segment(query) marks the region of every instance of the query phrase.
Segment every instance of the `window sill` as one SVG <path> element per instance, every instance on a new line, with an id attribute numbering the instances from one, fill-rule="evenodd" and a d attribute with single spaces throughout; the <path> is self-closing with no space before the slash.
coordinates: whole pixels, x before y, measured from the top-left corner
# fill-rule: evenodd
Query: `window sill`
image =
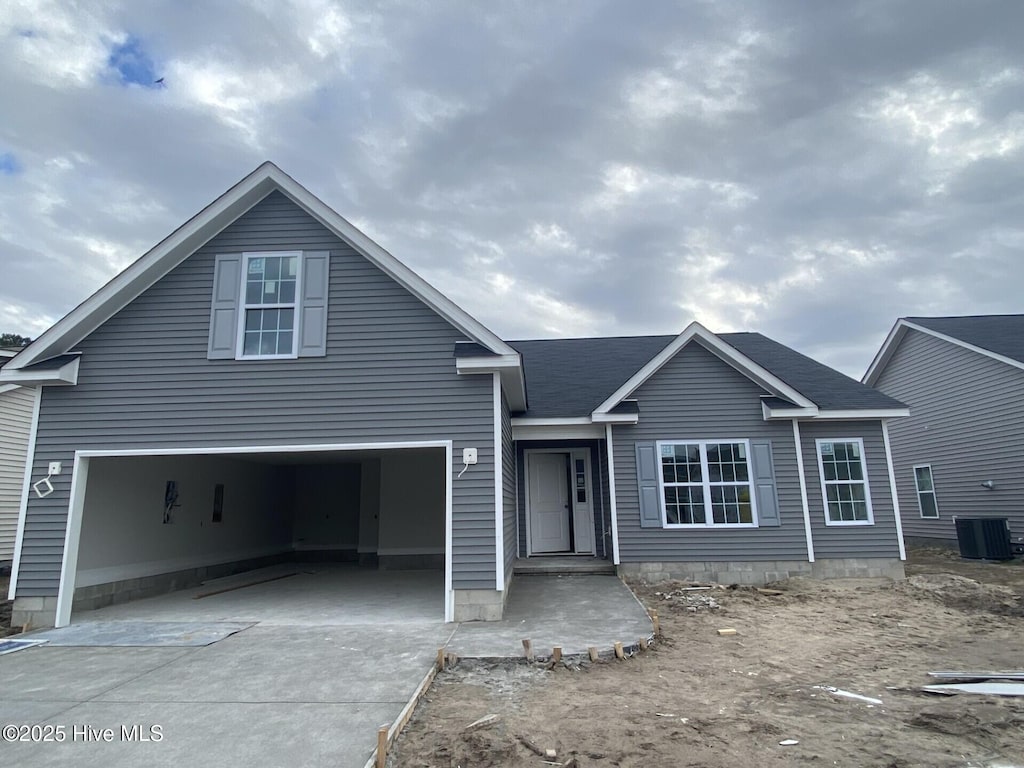
<path id="1" fill-rule="evenodd" d="M 289 354 L 287 355 L 274 355 L 252 356 L 236 356 L 235 359 L 241 361 L 268 360 L 291 360 L 298 359 L 298 354 Z"/>
<path id="2" fill-rule="evenodd" d="M 831 527 L 857 527 L 870 526 L 874 525 L 874 520 L 856 521 L 831 521 L 827 519 L 825 520 L 826 526 Z"/>
<path id="3" fill-rule="evenodd" d="M 668 530 L 708 530 L 731 529 L 755 529 L 759 527 L 757 523 L 740 523 L 732 524 L 728 523 L 720 524 L 675 524 L 663 523 L 662 528 Z"/>

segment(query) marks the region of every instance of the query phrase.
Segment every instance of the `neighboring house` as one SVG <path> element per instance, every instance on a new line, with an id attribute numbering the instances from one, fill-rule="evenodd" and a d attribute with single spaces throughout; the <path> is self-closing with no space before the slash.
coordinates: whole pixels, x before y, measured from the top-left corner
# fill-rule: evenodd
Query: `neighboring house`
<path id="1" fill-rule="evenodd" d="M 0 568 L 6 569 L 12 564 L 25 474 L 26 459 L 36 395 L 36 389 L 7 384 L 0 384 Z M 13 357 L 17 350 L 0 348 L 0 368 Z"/>
<path id="2" fill-rule="evenodd" d="M 906 536 L 920 543 L 955 542 L 954 517 L 1007 517 L 1013 536 L 1024 536 L 1024 420 L 1021 416 L 1024 399 L 1024 315 L 985 315 L 960 317 L 906 317 L 898 320 L 866 373 L 863 381 L 910 405 L 911 417 L 892 423 L 891 434 L 899 500 Z"/>
<path id="3" fill-rule="evenodd" d="M 355 560 L 382 568 L 436 568 L 443 575 L 445 620 L 500 619 L 517 559 L 557 553 L 609 560 L 624 573 L 758 583 L 791 575 L 901 575 L 904 554 L 887 453 L 887 420 L 908 413 L 902 404 L 758 334 L 714 334 L 694 323 L 678 336 L 507 342 L 494 335 L 271 163 L 249 175 L 33 342 L 0 373 L 0 381 L 42 388 L 29 493 L 11 587 L 16 621 L 66 624 L 72 611 L 174 588 L 207 577 L 291 558 Z"/>

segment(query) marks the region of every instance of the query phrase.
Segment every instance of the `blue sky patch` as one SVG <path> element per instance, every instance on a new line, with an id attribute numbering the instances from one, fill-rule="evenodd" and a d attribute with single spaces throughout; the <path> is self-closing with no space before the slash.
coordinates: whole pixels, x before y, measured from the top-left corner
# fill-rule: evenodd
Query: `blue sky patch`
<path id="1" fill-rule="evenodd" d="M 160 77 L 156 74 L 154 62 L 143 48 L 141 41 L 133 36 L 129 36 L 125 41 L 113 47 L 108 60 L 108 64 L 118 75 L 122 84 L 135 84 L 148 88 L 156 88 L 160 86 L 154 82 Z"/>
<path id="2" fill-rule="evenodd" d="M 0 175 L 12 176 L 16 174 L 22 170 L 22 166 L 13 153 L 9 152 L 0 153 Z"/>

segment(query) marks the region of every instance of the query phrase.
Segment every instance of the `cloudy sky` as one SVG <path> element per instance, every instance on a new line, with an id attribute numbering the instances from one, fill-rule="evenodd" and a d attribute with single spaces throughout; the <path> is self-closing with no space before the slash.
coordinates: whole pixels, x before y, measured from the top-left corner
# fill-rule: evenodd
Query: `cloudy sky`
<path id="1" fill-rule="evenodd" d="M 897 316 L 1021 312 L 1024 253 L 1024 2 L 878 0 L 867 2 L 597 2 L 593 0 L 492 3 L 426 1 L 350 3 L 310 0 L 87 2 L 0 0 L 0 329 L 34 337 L 265 159 L 270 159 L 504 338 L 673 333 L 695 318 L 715 331 L 758 330 L 859 378 Z"/>

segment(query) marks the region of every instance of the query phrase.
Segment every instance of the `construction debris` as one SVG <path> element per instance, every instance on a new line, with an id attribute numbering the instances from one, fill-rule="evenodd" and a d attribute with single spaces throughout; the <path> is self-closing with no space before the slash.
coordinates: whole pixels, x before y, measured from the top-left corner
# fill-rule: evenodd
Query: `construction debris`
<path id="1" fill-rule="evenodd" d="M 879 699 L 874 698 L 836 688 L 832 686 L 812 686 L 816 689 L 823 690 L 840 697 L 863 701 L 873 705 L 881 705 L 883 702 Z"/>
<path id="2" fill-rule="evenodd" d="M 720 636 L 730 636 L 737 635 L 738 631 L 733 628 L 722 628 L 717 630 L 717 634 Z"/>
<path id="3" fill-rule="evenodd" d="M 721 606 L 714 597 L 702 592 L 713 588 L 709 587 L 685 587 L 674 591 L 656 593 L 664 600 L 671 601 L 677 604 L 681 604 L 685 609 L 693 612 L 703 609 L 717 609 Z"/>
<path id="4" fill-rule="evenodd" d="M 974 683 L 948 684 L 924 686 L 922 690 L 931 693 L 950 695 L 961 693 L 1001 696 L 1024 696 L 1024 683 L 1018 682 L 976 682 Z"/>
<path id="5" fill-rule="evenodd" d="M 779 742 L 779 746 L 791 746 L 799 744 L 799 741 L 794 739 L 786 739 Z"/>
<path id="6" fill-rule="evenodd" d="M 467 733 L 489 727 L 500 721 L 500 717 L 496 714 L 488 714 L 465 727 L 463 731 Z"/>
<path id="7" fill-rule="evenodd" d="M 1012 680 L 1024 681 L 1024 671 L 933 671 L 926 673 L 931 677 L 943 679 L 970 680 Z"/>
<path id="8" fill-rule="evenodd" d="M 546 757 L 545 750 L 542 749 L 529 739 L 523 735 L 520 734 L 515 737 L 531 752 L 540 757 Z"/>

